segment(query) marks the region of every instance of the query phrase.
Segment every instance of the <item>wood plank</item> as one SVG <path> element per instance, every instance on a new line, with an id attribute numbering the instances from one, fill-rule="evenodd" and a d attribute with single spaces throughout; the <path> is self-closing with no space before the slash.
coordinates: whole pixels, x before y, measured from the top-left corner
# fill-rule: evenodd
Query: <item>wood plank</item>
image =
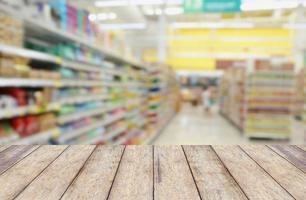
<path id="1" fill-rule="evenodd" d="M 229 173 L 215 153 L 210 146 L 184 146 L 183 148 L 186 154 L 191 169 L 193 173 L 201 195 L 202 199 L 231 199 L 235 200 L 242 199 L 247 199 L 243 192 L 233 178 Z"/>
<path id="2" fill-rule="evenodd" d="M 181 147 L 179 146 L 155 146 L 154 149 L 154 197 L 157 199 L 174 199 L 178 200 L 195 199 L 200 199 L 199 195 L 190 170 Z"/>
<path id="3" fill-rule="evenodd" d="M 6 149 L 12 145 L 0 145 L 0 152 Z"/>
<path id="4" fill-rule="evenodd" d="M 306 184 L 306 174 L 304 173 L 286 160 L 270 149 L 266 146 L 246 145 L 242 146 L 242 148 L 249 155 L 277 181 L 284 188 L 295 198 L 301 200 L 305 198 Z"/>
<path id="5" fill-rule="evenodd" d="M 122 154 L 124 150 L 124 146 L 98 146 L 84 167 L 82 171 L 79 175 L 74 181 L 63 196 L 62 200 L 81 199 L 106 199 L 111 188 L 112 183 L 114 179 Z"/>
<path id="6" fill-rule="evenodd" d="M 306 173 L 306 151 L 303 150 L 295 146 L 289 145 L 270 145 L 269 147 L 286 159 L 294 165 Z"/>
<path id="7" fill-rule="evenodd" d="M 35 151 L 30 155 L 25 158 L 12 167 L 0 176 L 0 187 L 1 185 L 0 194 L 0 199 L 3 200 L 12 199 L 22 191 L 25 187 L 55 159 L 65 150 L 67 146 L 41 146 Z"/>
<path id="8" fill-rule="evenodd" d="M 306 146 L 304 145 L 297 145 L 297 147 L 305 151 L 306 151 Z"/>
<path id="9" fill-rule="evenodd" d="M 127 146 L 124 153 L 123 157 L 110 194 L 109 199 L 118 200 L 127 200 L 131 199 L 136 200 L 148 200 L 153 199 L 153 146 Z"/>
<path id="10" fill-rule="evenodd" d="M 38 148 L 40 146 L 19 146 L 13 145 L 1 152 L 0 153 L 0 175 L 17 162 L 25 157 Z"/>
<path id="11" fill-rule="evenodd" d="M 216 152 L 231 174 L 235 179 L 249 199 L 279 199 L 277 200 L 286 199 L 284 200 L 294 199 L 291 195 L 286 192 L 277 182 L 258 165 L 244 152 L 237 146 L 213 146 L 213 148 Z"/>
<path id="12" fill-rule="evenodd" d="M 85 163 L 93 151 L 96 146 L 90 145 L 72 145 L 58 158 L 41 174 L 20 194 L 14 199 L 33 200 L 31 199 L 40 200 L 48 200 L 59 199 L 64 193 L 70 184 L 77 175 L 79 171 Z"/>

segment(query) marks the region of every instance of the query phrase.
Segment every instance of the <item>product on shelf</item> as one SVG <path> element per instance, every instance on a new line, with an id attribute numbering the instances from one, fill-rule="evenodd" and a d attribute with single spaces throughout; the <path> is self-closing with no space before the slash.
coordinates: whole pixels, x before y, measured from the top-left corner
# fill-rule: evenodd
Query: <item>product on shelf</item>
<path id="1" fill-rule="evenodd" d="M 255 68 L 253 72 L 248 75 L 247 94 L 247 118 L 245 124 L 245 131 L 248 137 L 255 138 L 289 139 L 292 131 L 292 127 L 293 109 L 295 93 L 295 83 L 294 66 L 290 63 L 282 63 L 274 64 L 267 60 L 257 60 L 255 63 Z"/>
<path id="2" fill-rule="evenodd" d="M 147 123 L 145 126 L 147 131 L 143 133 L 139 136 L 144 143 L 149 143 L 161 130 L 169 121 L 176 112 L 177 110 L 178 97 L 179 91 L 177 83 L 176 78 L 170 67 L 162 65 L 163 66 L 157 65 L 150 73 L 150 77 L 147 81 L 148 92 L 146 109 Z"/>
<path id="3" fill-rule="evenodd" d="M 226 64 L 232 64 L 229 66 L 227 65 L 226 70 L 221 82 L 221 101 L 220 112 L 232 123 L 242 131 L 244 127 L 245 113 L 245 90 L 246 68 L 246 61 L 235 61 L 237 62 L 232 61 L 232 62 Z"/>
<path id="4" fill-rule="evenodd" d="M 8 55 L 1 53 L 0 54 L 0 77 L 17 77 L 28 78 L 29 76 L 30 69 L 28 65 L 28 60 L 29 59 L 16 56 Z"/>
<path id="5" fill-rule="evenodd" d="M 174 73 L 168 68 L 161 67 L 156 74 L 139 63 L 132 64 L 126 58 L 122 58 L 99 47 L 103 45 L 96 40 L 102 39 L 100 31 L 88 20 L 88 12 L 73 7 L 64 0 L 56 0 L 49 4 L 41 3 L 33 4 L 26 17 L 25 22 L 27 34 L 16 37 L 9 45 L 20 43 L 18 48 L 8 47 L 0 49 L 0 129 L 0 144 L 7 144 L 12 143 L 9 136 L 13 135 L 16 140 L 33 144 L 40 143 L 39 138 L 45 138 L 43 142 L 49 141 L 53 144 L 109 144 L 138 144 L 156 134 L 172 116 L 176 99 L 175 89 L 176 85 Z M 147 118 L 148 110 L 158 113 L 158 127 L 149 126 Z M 149 93 L 151 93 L 152 101 L 148 102 Z M 9 31 L 8 26 L 4 28 L 0 25 L 5 31 Z M 47 6 L 51 6 L 52 16 Z M 149 89 L 146 84 L 149 79 L 150 85 Z M 4 43 L 1 41 L 2 31 L 0 37 L 0 45 Z M 26 29 L 20 27 L 21 33 Z M 14 50 L 8 53 L 6 49 Z M 28 18 L 33 15 L 36 19 Z M 52 20 L 56 25 L 52 27 Z M 43 34 L 36 33 L 42 30 Z M 22 48 L 24 42 L 26 49 Z M 52 135 L 56 132 L 56 136 Z"/>
<path id="6" fill-rule="evenodd" d="M 8 121 L 0 121 L 0 144 L 8 142 L 6 143 L 8 143 L 15 140 L 19 138 L 18 134 L 15 132 L 11 125 Z"/>
<path id="7" fill-rule="evenodd" d="M 0 15 L 0 44 L 3 44 L 15 46 L 20 46 L 20 48 L 23 44 L 23 38 L 24 34 L 23 30 L 23 24 L 21 21 L 14 18 L 1 12 Z"/>

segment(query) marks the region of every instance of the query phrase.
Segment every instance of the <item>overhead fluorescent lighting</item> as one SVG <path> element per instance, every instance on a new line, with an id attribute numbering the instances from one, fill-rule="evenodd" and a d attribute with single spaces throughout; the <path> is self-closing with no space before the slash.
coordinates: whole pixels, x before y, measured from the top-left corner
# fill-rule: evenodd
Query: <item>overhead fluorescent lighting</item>
<path id="1" fill-rule="evenodd" d="M 258 0 L 256 1 L 245 1 L 245 2 L 241 4 L 241 10 L 244 11 L 248 11 L 265 10 L 271 10 L 286 9 L 290 9 L 298 7 L 300 5 L 301 1 L 297 0 Z"/>
<path id="2" fill-rule="evenodd" d="M 306 29 L 306 23 L 287 23 L 289 24 L 285 24 L 284 23 L 283 28 L 290 29 L 298 29 L 296 30 L 301 29 Z"/>
<path id="3" fill-rule="evenodd" d="M 126 6 L 130 3 L 128 1 L 124 0 L 105 0 L 107 1 L 103 0 L 105 1 L 96 1 L 95 4 L 96 7 L 115 7 Z"/>
<path id="4" fill-rule="evenodd" d="M 183 14 L 183 8 L 177 7 L 169 7 L 165 9 L 164 10 L 163 12 L 163 10 L 159 8 L 154 9 L 148 8 L 150 9 L 144 9 L 143 11 L 145 15 L 160 15 L 164 12 L 166 16 L 167 15 L 176 15 Z"/>
<path id="5" fill-rule="evenodd" d="M 154 14 L 156 15 L 160 15 L 164 12 L 160 9 L 155 9 Z"/>
<path id="6" fill-rule="evenodd" d="M 199 23 L 193 22 L 178 22 L 172 24 L 172 28 L 177 29 L 199 29 L 197 28 L 204 29 L 212 29 L 231 28 L 241 28 L 245 29 L 250 28 L 254 28 L 254 24 L 253 23 L 243 22 L 203 22 L 197 22 Z"/>
<path id="7" fill-rule="evenodd" d="M 183 0 L 100 0 L 102 1 L 97 1 L 95 2 L 95 6 L 100 7 L 116 7 L 132 5 L 166 5 L 164 4 L 171 5 L 181 5 L 183 4 Z"/>
<path id="8" fill-rule="evenodd" d="M 94 14 L 90 14 L 88 18 L 89 18 L 90 21 L 96 21 L 97 20 L 97 16 Z"/>
<path id="9" fill-rule="evenodd" d="M 90 14 L 89 16 L 89 20 L 92 21 L 100 21 L 113 20 L 117 18 L 117 17 L 116 13 L 100 13 L 96 14 Z"/>
<path id="10" fill-rule="evenodd" d="M 106 30 L 123 30 L 144 29 L 146 28 L 146 24 L 142 23 L 127 23 L 121 24 L 118 23 L 114 24 L 99 24 L 101 28 L 101 29 Z"/>
<path id="11" fill-rule="evenodd" d="M 182 7 L 169 7 L 165 9 L 165 14 L 168 15 L 179 15 L 184 13 L 184 11 Z"/>

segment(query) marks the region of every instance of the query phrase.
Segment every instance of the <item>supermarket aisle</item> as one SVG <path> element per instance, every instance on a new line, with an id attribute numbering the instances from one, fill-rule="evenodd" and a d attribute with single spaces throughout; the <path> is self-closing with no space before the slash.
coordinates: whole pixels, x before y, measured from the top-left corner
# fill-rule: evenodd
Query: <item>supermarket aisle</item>
<path id="1" fill-rule="evenodd" d="M 246 141 L 238 130 L 226 121 L 219 115 L 214 113 L 212 117 L 205 116 L 201 107 L 193 107 L 188 104 L 185 104 L 182 109 L 180 113 L 176 116 L 160 136 L 155 142 L 155 144 L 236 144 L 245 143 Z"/>
<path id="2" fill-rule="evenodd" d="M 223 117 L 216 113 L 211 117 L 206 117 L 200 107 L 196 108 L 193 107 L 188 104 L 183 106 L 181 111 L 172 121 L 165 129 L 161 134 L 153 143 L 158 145 L 185 144 L 195 144 L 193 145 L 202 144 L 212 145 L 221 144 L 236 144 L 259 143 L 289 143 L 286 141 L 258 140 L 250 140 L 243 136 L 236 128 L 226 121 Z M 303 144 L 303 135 L 296 132 L 302 130 L 298 125 L 294 127 L 296 130 L 290 143 L 299 144 Z"/>

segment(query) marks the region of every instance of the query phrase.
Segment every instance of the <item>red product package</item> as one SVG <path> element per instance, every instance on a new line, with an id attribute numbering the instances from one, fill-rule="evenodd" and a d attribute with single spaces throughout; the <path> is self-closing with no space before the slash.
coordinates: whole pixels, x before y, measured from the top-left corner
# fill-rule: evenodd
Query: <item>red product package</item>
<path id="1" fill-rule="evenodd" d="M 16 88 L 5 88 L 0 90 L 0 93 L 8 95 L 14 98 L 19 106 L 26 106 L 27 104 L 27 94 L 25 90 Z"/>
<path id="2" fill-rule="evenodd" d="M 25 117 L 25 132 L 26 136 L 32 135 L 38 132 L 39 132 L 39 122 L 38 117 L 34 116 L 29 116 Z"/>
<path id="3" fill-rule="evenodd" d="M 10 121 L 11 125 L 16 132 L 22 137 L 26 136 L 25 135 L 25 122 L 24 117 L 17 117 L 19 118 L 15 118 Z"/>

